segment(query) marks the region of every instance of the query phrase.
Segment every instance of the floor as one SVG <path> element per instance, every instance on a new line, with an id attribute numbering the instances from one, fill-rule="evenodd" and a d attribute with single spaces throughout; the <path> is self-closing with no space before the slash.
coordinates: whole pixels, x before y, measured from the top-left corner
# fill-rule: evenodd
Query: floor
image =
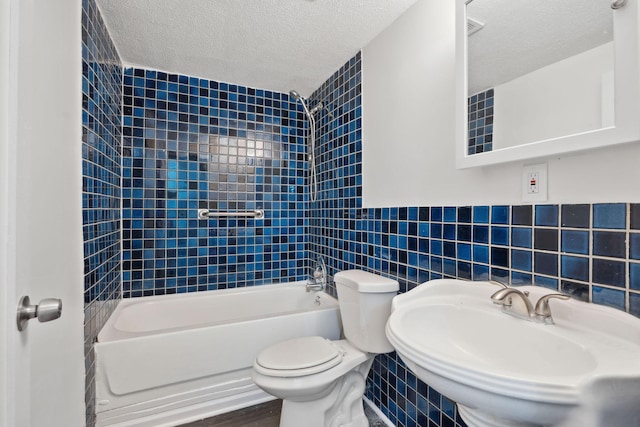
<path id="1" fill-rule="evenodd" d="M 181 427 L 278 427 L 279 425 L 282 400 L 275 400 L 273 401 L 261 404 L 202 420 L 182 425 Z M 383 427 L 387 425 L 365 404 L 365 412 L 369 420 L 370 427 Z"/>
<path id="2" fill-rule="evenodd" d="M 274 427 L 278 427 L 279 425 L 282 400 L 275 400 L 269 402 L 242 409 L 202 420 L 182 425 L 181 427 Z"/>

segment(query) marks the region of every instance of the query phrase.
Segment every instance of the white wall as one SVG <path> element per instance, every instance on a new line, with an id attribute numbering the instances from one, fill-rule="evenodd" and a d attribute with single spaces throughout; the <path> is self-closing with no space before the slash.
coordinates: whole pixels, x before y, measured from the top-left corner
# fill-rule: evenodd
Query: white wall
<path id="1" fill-rule="evenodd" d="M 513 204 L 522 203 L 521 188 L 521 172 L 524 164 L 533 164 L 536 160 L 461 170 L 455 169 L 454 130 L 455 54 L 454 1 L 418 0 L 418 2 L 368 45 L 363 50 L 363 202 L 365 207 L 433 205 Z M 640 154 L 640 145 L 633 144 L 549 159 L 549 201 L 553 203 L 633 201 L 640 201 L 637 185 L 640 180 L 640 169 L 637 165 Z"/>
<path id="2" fill-rule="evenodd" d="M 603 102 L 611 103 L 604 111 L 613 110 L 613 98 L 602 99 L 605 76 L 613 72 L 614 54 L 613 41 L 534 71 L 511 81 L 495 87 L 493 141 L 493 149 L 497 149 L 599 129 L 603 127 Z"/>

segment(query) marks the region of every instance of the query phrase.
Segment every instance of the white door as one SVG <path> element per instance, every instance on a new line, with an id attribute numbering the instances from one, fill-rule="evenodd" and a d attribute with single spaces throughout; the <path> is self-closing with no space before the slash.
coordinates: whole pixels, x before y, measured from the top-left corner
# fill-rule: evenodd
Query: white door
<path id="1" fill-rule="evenodd" d="M 77 0 L 0 0 L 0 311 L 0 425 L 10 427 L 72 427 L 84 425 L 83 290 L 81 141 L 81 2 Z M 17 302 L 22 295 L 29 295 L 33 303 L 49 297 L 63 299 L 63 311 L 59 319 L 46 323 L 30 320 L 25 331 L 18 332 L 15 321 Z"/>

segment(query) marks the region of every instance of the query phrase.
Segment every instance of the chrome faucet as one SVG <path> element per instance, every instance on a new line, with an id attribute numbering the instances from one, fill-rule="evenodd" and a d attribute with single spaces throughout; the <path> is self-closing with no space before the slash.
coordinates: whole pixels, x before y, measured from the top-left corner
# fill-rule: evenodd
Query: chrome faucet
<path id="1" fill-rule="evenodd" d="M 554 324 L 549 305 L 549 300 L 555 298 L 565 300 L 571 298 L 567 295 L 556 293 L 545 295 L 538 300 L 534 309 L 528 292 L 523 292 L 516 288 L 506 287 L 496 292 L 490 297 L 494 304 L 502 305 L 503 310 L 507 313 L 523 319 L 548 324 Z M 515 295 L 517 298 L 513 298 Z"/>
<path id="2" fill-rule="evenodd" d="M 312 290 L 315 291 L 322 291 L 325 289 L 327 282 L 327 272 L 326 265 L 323 258 L 319 256 L 316 262 L 316 266 L 313 273 L 313 276 L 308 279 L 306 285 L 306 291 L 308 292 Z"/>
<path id="3" fill-rule="evenodd" d="M 517 317 L 528 319 L 530 319 L 535 316 L 535 311 L 533 306 L 527 295 L 518 289 L 516 288 L 509 287 L 498 290 L 490 297 L 494 304 L 502 305 L 504 311 Z M 517 298 L 512 298 L 517 295 Z"/>

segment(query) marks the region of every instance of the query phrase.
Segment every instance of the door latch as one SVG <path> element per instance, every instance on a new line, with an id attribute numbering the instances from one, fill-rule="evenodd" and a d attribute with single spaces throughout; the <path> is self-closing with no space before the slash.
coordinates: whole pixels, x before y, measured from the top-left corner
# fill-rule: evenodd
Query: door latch
<path id="1" fill-rule="evenodd" d="M 17 314 L 17 327 L 20 332 L 26 329 L 28 320 L 37 317 L 40 322 L 46 322 L 57 319 L 61 316 L 62 306 L 62 301 L 58 299 L 49 298 L 41 300 L 39 304 L 35 305 L 31 305 L 29 296 L 23 296 L 18 303 Z"/>

